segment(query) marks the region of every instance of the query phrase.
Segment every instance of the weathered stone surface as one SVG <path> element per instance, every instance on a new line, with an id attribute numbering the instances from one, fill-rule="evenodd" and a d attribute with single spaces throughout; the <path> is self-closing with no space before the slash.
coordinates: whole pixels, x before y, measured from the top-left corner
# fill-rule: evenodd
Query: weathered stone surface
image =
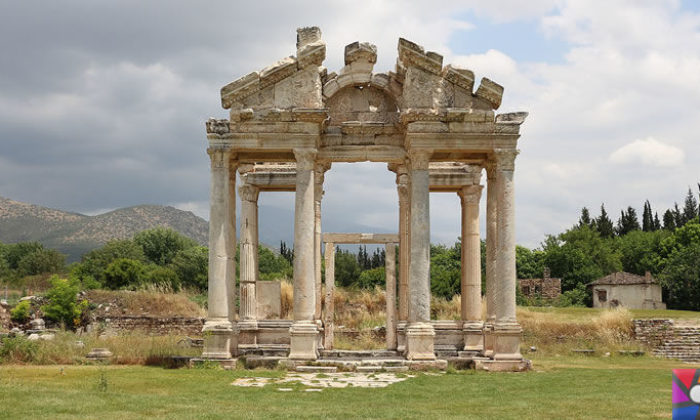
<path id="1" fill-rule="evenodd" d="M 258 281 L 256 288 L 257 306 L 257 315 L 259 319 L 279 319 L 281 315 L 281 287 L 279 281 Z"/>
<path id="2" fill-rule="evenodd" d="M 484 99 L 489 102 L 494 109 L 498 109 L 501 103 L 503 92 L 503 87 L 494 82 L 487 78 L 482 78 L 481 82 L 476 92 L 475 91 L 475 96 Z"/>

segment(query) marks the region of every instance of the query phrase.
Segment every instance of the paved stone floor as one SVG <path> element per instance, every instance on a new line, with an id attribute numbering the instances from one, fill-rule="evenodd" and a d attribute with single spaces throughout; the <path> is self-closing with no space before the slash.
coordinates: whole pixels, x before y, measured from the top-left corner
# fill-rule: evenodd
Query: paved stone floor
<path id="1" fill-rule="evenodd" d="M 330 373 L 309 373 L 289 372 L 284 378 L 272 378 L 258 377 L 240 378 L 234 381 L 231 385 L 245 387 L 263 387 L 267 385 L 280 385 L 279 391 L 291 391 L 292 389 L 283 386 L 299 383 L 309 388 L 304 391 L 309 392 L 320 391 L 324 388 L 368 387 L 371 388 L 381 388 L 415 377 L 415 375 L 407 374 L 381 373 L 364 373 L 352 372 Z"/>

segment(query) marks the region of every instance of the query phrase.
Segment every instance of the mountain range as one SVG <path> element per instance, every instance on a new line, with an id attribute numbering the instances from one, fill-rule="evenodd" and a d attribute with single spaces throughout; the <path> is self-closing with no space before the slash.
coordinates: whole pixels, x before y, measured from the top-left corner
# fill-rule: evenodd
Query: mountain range
<path id="1" fill-rule="evenodd" d="M 208 221 L 192 213 L 169 206 L 155 205 L 141 205 L 122 208 L 92 216 L 79 213 L 44 207 L 0 197 L 0 242 L 7 243 L 38 241 L 48 248 L 54 249 L 66 255 L 67 262 L 79 261 L 82 255 L 105 244 L 108 240 L 128 238 L 143 230 L 160 226 L 169 227 L 203 245 L 208 245 Z M 293 245 L 294 210 L 290 209 L 261 205 L 260 210 L 259 236 L 261 243 L 276 249 L 282 240 L 289 245 Z M 326 230 L 338 232 L 371 232 L 377 229 L 330 215 L 324 215 L 323 224 Z"/>

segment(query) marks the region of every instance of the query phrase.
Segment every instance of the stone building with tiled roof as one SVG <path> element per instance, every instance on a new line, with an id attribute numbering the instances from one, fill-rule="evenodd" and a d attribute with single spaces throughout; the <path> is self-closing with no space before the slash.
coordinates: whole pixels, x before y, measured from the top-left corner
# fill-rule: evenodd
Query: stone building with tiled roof
<path id="1" fill-rule="evenodd" d="M 661 287 L 648 271 L 642 276 L 626 272 L 616 272 L 601 278 L 586 285 L 592 290 L 593 303 L 593 307 L 598 308 L 613 308 L 619 306 L 623 306 L 630 309 L 666 309 L 666 305 L 662 300 L 662 294 Z"/>

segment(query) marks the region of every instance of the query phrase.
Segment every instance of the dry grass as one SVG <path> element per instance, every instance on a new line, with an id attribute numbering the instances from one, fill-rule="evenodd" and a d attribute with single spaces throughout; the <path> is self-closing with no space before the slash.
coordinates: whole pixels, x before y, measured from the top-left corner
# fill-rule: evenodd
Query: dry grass
<path id="1" fill-rule="evenodd" d="M 293 285 L 288 279 L 284 279 L 280 281 L 281 293 L 281 315 L 282 319 L 291 319 L 293 314 Z"/>
<path id="2" fill-rule="evenodd" d="M 0 353 L 1 363 L 28 364 L 82 364 L 87 363 L 85 356 L 94 348 L 107 348 L 113 353 L 112 364 L 158 364 L 164 356 L 177 355 L 197 355 L 201 353 L 201 349 L 180 346 L 177 342 L 183 337 L 174 335 L 164 336 L 150 336 L 142 333 L 136 332 L 109 337 L 100 337 L 96 334 L 84 334 L 80 335 L 70 332 L 57 332 L 53 340 L 47 341 L 30 341 L 23 337 L 5 339 L 4 349 Z"/>
<path id="3" fill-rule="evenodd" d="M 175 293 L 165 291 L 160 288 L 153 287 L 144 290 L 130 291 L 91 290 L 87 292 L 88 301 L 97 305 L 103 304 L 102 308 L 95 310 L 99 313 L 104 310 L 104 305 L 109 304 L 111 314 L 117 314 L 140 315 L 158 317 L 200 317 L 206 315 L 204 309 L 190 299 L 187 292 Z"/>

